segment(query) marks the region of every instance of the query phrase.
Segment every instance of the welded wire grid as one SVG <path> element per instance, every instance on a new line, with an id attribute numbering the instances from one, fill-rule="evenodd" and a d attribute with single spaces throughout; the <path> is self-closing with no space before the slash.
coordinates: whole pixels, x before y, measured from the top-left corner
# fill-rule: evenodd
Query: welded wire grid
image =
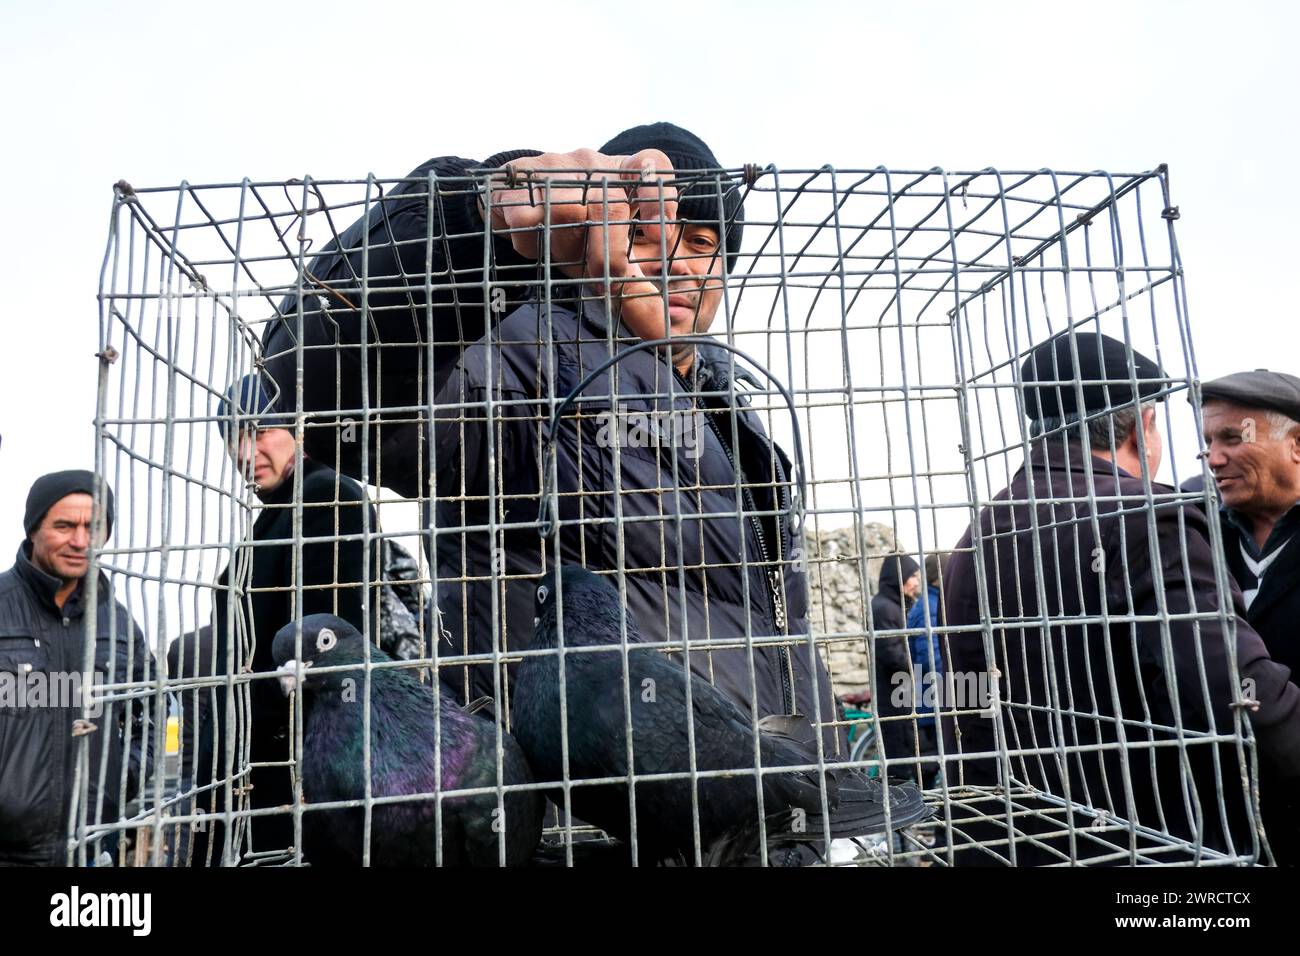
<path id="1" fill-rule="evenodd" d="M 300 386 L 290 400 L 299 434 L 329 426 L 340 450 L 339 421 L 357 425 L 360 475 L 379 517 L 365 526 L 367 636 L 376 639 L 375 552 L 383 540 L 404 540 L 421 565 L 420 653 L 400 665 L 447 673 L 468 700 L 484 668 L 498 731 L 510 729 L 511 683 L 503 664 L 521 657 L 506 635 L 528 630 L 507 598 L 512 587 L 531 587 L 557 557 L 612 573 L 619 588 L 653 577 L 664 599 L 663 616 L 639 626 L 689 659 L 731 648 L 825 654 L 832 645 L 860 648 L 874 661 L 880 644 L 904 635 L 874 627 L 864 522 L 881 522 L 916 557 L 951 549 L 988 500 L 1011 481 L 1028 449 L 1018 385 L 1020 364 L 1032 346 L 1063 330 L 1104 331 L 1161 361 L 1173 392 L 1196 377 L 1166 170 L 1123 174 L 1047 171 L 744 168 L 700 176 L 721 194 L 726 181 L 742 184 L 746 221 L 744 250 L 727 276 L 713 335 L 730 347 L 727 364 L 754 372 L 739 389 L 796 467 L 792 475 L 749 476 L 776 491 L 777 507 L 760 510 L 738 485 L 734 522 L 779 516 L 803 528 L 803 553 L 766 555 L 778 568 L 802 561 L 815 597 L 833 570 L 855 576 L 861 619 L 845 630 L 798 633 L 691 633 L 670 600 L 670 583 L 685 583 L 683 525 L 673 502 L 703 491 L 673 445 L 667 486 L 627 489 L 619 456 L 644 452 L 613 445 L 614 469 L 600 480 L 560 488 L 550 439 L 557 412 L 580 420 L 574 441 L 589 441 L 598 412 L 628 401 L 638 408 L 674 408 L 684 397 L 667 368 L 651 395 L 621 392 L 611 332 L 609 365 L 580 398 L 556 385 L 551 324 L 537 337 L 546 388 L 533 394 L 441 395 L 434 346 L 419 328 L 433 313 L 410 290 L 469 302 L 453 313 L 487 335 L 488 377 L 500 376 L 499 290 L 538 301 L 541 315 L 565 293 L 544 239 L 541 264 L 495 269 L 492 284 L 430 269 L 433 248 L 455 238 L 443 230 L 439 205 L 477 195 L 491 214 L 490 173 L 407 185 L 429 204 L 429 233 L 417 240 L 424 271 L 373 275 L 364 264 L 390 239 L 372 232 L 351 280 L 325 282 L 311 272 L 312 259 L 352 221 L 379 208 L 398 183 L 374 179 L 117 188 L 102 281 L 97 466 L 118 492 L 116 537 L 94 557 L 160 657 L 178 636 L 211 624 L 214 605 L 225 601 L 234 632 L 228 661 L 207 660 L 201 676 L 166 675 L 153 663 L 149 682 L 119 688 L 140 701 L 141 728 L 157 754 L 167 749 L 168 718 L 182 726 L 171 750 L 193 750 L 192 706 L 227 685 L 234 733 L 205 790 L 175 771 L 175 752 L 124 801 L 121 820 L 100 820 L 94 807 L 77 806 L 69 835 L 82 860 L 93 836 L 118 829 L 133 833 L 134 862 L 185 863 L 188 825 L 215 811 L 228 824 L 211 856 L 229 863 L 302 862 L 301 848 L 258 845 L 257 816 L 292 812 L 298 839 L 304 807 L 252 811 L 247 798 L 249 683 L 275 677 L 247 669 L 256 640 L 240 608 L 251 580 L 257 500 L 218 435 L 216 404 L 232 383 L 265 364 L 262 333 L 281 316 L 299 334 L 322 313 L 362 311 L 348 342 L 373 358 L 351 366 L 337 349 L 329 415 L 307 416 Z M 1219 853 L 1077 794 L 1045 794 L 1026 781 L 1024 760 L 1072 760 L 1091 746 L 1001 736 L 999 786 L 977 786 L 868 751 L 857 763 L 888 780 L 918 780 L 936 812 L 930 823 L 829 854 L 832 862 L 947 865 L 976 839 L 990 859 L 1008 860 L 1053 832 L 1069 841 L 1058 862 L 1239 863 L 1259 859 L 1258 843 Z M 1212 734 L 1181 727 L 1177 748 L 1217 748 L 1219 801 L 1234 790 L 1255 811 L 1247 776 L 1254 750 L 1241 718 Z M 1051 705 L 1057 723 L 1099 718 L 1087 700 L 1110 695 L 1107 674 L 1076 674 Z M 382 473 L 384 435 L 401 427 L 418 449 L 417 495 L 401 496 L 385 488 L 411 479 Z M 516 427 L 532 429 L 541 451 L 534 476 L 501 473 L 497 443 Z M 1194 461 L 1196 431 L 1165 404 L 1161 422 L 1175 482 Z M 942 643 L 976 632 L 992 656 L 1000 626 L 1018 622 L 1016 609 L 991 606 L 977 628 L 927 625 Z M 530 197 L 560 229 L 563 188 L 611 189 L 597 177 L 569 181 L 539 177 Z M 466 595 L 476 587 L 491 595 L 492 650 L 471 649 Z M 427 353 L 399 397 L 385 395 L 384 361 L 413 348 Z M 471 537 L 490 551 L 486 567 L 427 560 L 426 547 L 472 552 Z M 660 563 L 629 567 L 627 537 L 658 538 Z M 452 456 L 455 473 L 486 468 L 485 495 L 441 482 Z M 848 526 L 856 543 L 850 554 L 822 552 L 822 533 Z M 486 440 L 469 464 L 454 434 L 472 424 Z M 300 340 L 293 357 L 299 383 L 317 365 Z M 546 840 L 568 842 L 574 833 L 551 811 Z M 807 716 L 820 726 L 852 724 L 819 708 Z M 820 745 L 813 769 L 850 755 Z M 374 797 L 369 790 L 356 804 L 365 807 L 367 852 Z M 981 821 L 999 831 L 995 840 L 967 832 Z M 482 239 L 482 264 L 493 264 L 497 249 Z M 609 296 L 587 291 L 592 309 L 608 306 Z M 1003 698 L 1004 717 L 1028 702 Z M 460 619 L 443 603 L 459 594 Z M 859 718 L 880 736 L 882 719 Z M 1173 499 L 1148 492 L 1147 507 Z M 107 734 L 80 744 L 107 747 Z"/>

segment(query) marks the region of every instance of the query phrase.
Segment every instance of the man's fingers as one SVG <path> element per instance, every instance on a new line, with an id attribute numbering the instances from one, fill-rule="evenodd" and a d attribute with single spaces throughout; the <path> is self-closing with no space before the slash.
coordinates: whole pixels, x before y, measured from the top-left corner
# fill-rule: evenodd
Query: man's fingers
<path id="1" fill-rule="evenodd" d="M 627 186 L 629 198 L 633 204 L 633 212 L 642 224 L 647 240 L 658 241 L 662 225 L 676 221 L 678 212 L 678 189 L 671 183 L 676 174 L 666 154 L 656 149 L 646 149 L 623 159 L 621 166 L 623 178 L 628 181 Z"/>
<path id="2" fill-rule="evenodd" d="M 629 250 L 631 231 L 630 219 L 631 207 L 626 201 L 610 201 L 587 205 L 589 224 L 586 240 L 586 265 L 588 277 L 600 279 L 607 274 L 615 280 L 629 274 Z M 613 291 L 617 295 L 619 287 L 615 283 Z"/>
<path id="3" fill-rule="evenodd" d="M 610 156 L 586 149 L 569 153 L 551 153 L 518 159 L 506 165 L 506 176 L 496 181 L 492 189 L 492 229 L 509 231 L 512 244 L 521 255 L 535 259 L 541 252 L 540 230 L 550 224 L 546 241 L 551 249 L 553 262 L 563 267 L 570 264 L 590 278 L 627 276 L 632 219 L 636 219 L 646 241 L 659 242 L 664 224 L 677 218 L 677 190 L 671 184 L 673 165 L 661 150 L 643 150 L 632 156 Z"/>
<path id="4" fill-rule="evenodd" d="M 598 183 L 584 188 L 548 186 L 543 179 L 532 183 L 531 200 L 528 190 L 503 190 L 497 194 L 496 201 L 502 204 L 493 210 L 493 229 L 499 232 L 507 229 L 512 246 L 523 257 L 535 260 L 542 258 L 542 230 L 545 229 L 553 265 L 577 277 L 584 271 L 583 250 L 587 225 L 598 212 L 593 212 L 593 200 L 598 207 L 603 191 Z M 579 178 L 584 173 L 576 170 L 571 176 Z M 616 192 L 622 199 L 622 190 L 616 187 Z"/>

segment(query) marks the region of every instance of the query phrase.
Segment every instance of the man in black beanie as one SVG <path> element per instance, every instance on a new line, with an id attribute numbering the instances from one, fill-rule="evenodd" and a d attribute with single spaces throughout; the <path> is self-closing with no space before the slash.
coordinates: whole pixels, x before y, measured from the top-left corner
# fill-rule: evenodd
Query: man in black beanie
<path id="1" fill-rule="evenodd" d="M 721 299 L 722 273 L 735 271 L 743 233 L 740 183 L 725 173 L 704 140 L 673 124 L 660 122 L 627 128 L 600 148 L 562 153 L 512 149 L 479 161 L 449 155 L 430 159 L 372 203 L 368 214 L 331 240 L 306 268 L 307 290 L 284 297 L 263 336 L 263 353 L 282 408 L 295 411 L 299 345 L 304 369 L 302 407 L 310 417 L 303 444 L 308 456 L 360 481 L 380 485 L 410 498 L 427 495 L 429 477 L 423 417 L 414 410 L 428 401 L 430 383 L 439 384 L 467 346 L 515 308 L 542 293 L 546 282 L 582 282 L 588 295 L 608 296 L 628 327 L 647 337 L 709 327 Z M 660 277 L 670 261 L 700 277 L 666 296 Z M 339 410 L 371 408 L 368 421 Z M 713 243 L 700 238 L 701 225 L 715 230 Z M 491 189 L 483 187 L 487 170 L 495 170 Z M 683 348 L 677 359 L 688 362 L 691 349 Z"/>
<path id="2" fill-rule="evenodd" d="M 589 293 L 610 297 L 612 312 L 643 339 L 707 332 L 720 302 L 724 263 L 728 274 L 735 268 L 742 242 L 744 217 L 739 185 L 720 170 L 721 164 L 700 137 L 671 123 L 659 122 L 626 129 L 603 146 L 599 153 L 550 154 L 516 159 L 505 165 L 512 179 L 526 178 L 523 186 L 504 185 L 493 190 L 491 226 L 508 234 L 515 249 L 523 255 L 537 256 L 539 231 L 549 221 L 551 267 L 567 278 L 582 281 Z M 671 282 L 666 309 L 663 275 L 669 273 L 706 277 L 694 283 Z M 677 350 L 674 364 L 685 370 L 694 351 L 688 346 Z M 536 200 L 549 180 L 549 208 Z M 602 175 L 600 169 L 620 171 Z"/>
<path id="3" fill-rule="evenodd" d="M 719 312 L 725 277 L 739 254 L 743 216 L 739 186 L 717 171 L 718 160 L 698 136 L 661 122 L 624 131 L 599 153 L 552 155 L 511 161 L 518 186 L 501 182 L 491 198 L 491 225 L 504 231 L 520 254 L 535 255 L 546 210 L 529 203 L 529 195 L 550 197 L 550 257 L 553 279 L 468 348 L 435 384 L 435 423 L 429 455 L 436 495 L 426 521 L 437 578 L 439 607 L 452 641 L 440 653 L 481 656 L 468 666 L 444 669 L 444 676 L 464 701 L 488 694 L 506 702 L 517 664 L 497 655 L 526 649 L 532 640 L 536 590 L 542 574 L 559 562 L 623 575 L 627 613 L 648 641 L 712 640 L 727 647 L 698 647 L 689 654 L 692 668 L 755 718 L 796 714 L 822 721 L 821 741 L 827 760 L 847 755 L 825 666 L 806 653 L 807 607 L 800 551 L 803 531 L 791 522 L 793 466 L 769 436 L 736 381 L 758 382 L 743 361 L 710 345 L 647 349 L 644 342 L 707 332 Z M 537 519 L 550 467 L 559 496 L 557 541 L 539 533 Z M 596 377 L 551 428 L 547 423 L 561 401 L 613 355 L 618 363 Z M 593 178 L 586 197 L 574 181 L 602 167 L 630 170 L 625 187 Z M 606 206 L 590 199 L 619 192 Z M 657 171 L 642 177 L 642 161 Z M 655 178 L 671 167 L 671 181 Z M 816 733 L 805 742 L 815 754 Z"/>
<path id="4" fill-rule="evenodd" d="M 92 543 L 98 545 L 113 527 L 113 496 L 108 484 L 89 471 L 73 470 L 44 475 L 31 486 L 24 515 L 25 537 L 12 568 L 0 576 L 0 768 L 0 865 L 61 865 L 66 862 L 68 817 L 73 803 L 74 768 L 80 751 L 72 724 L 84 715 L 80 693 L 65 697 L 54 689 L 80 685 L 84 692 L 87 680 L 114 683 L 144 681 L 149 654 L 138 626 L 115 597 L 107 577 L 99 576 L 96 607 L 86 608 L 85 583 Z M 81 805 L 87 825 L 119 820 L 118 794 L 125 773 L 128 800 L 137 794 L 149 731 L 136 716 L 130 741 L 123 741 L 124 704 L 110 704 L 95 720 L 89 753 L 89 799 Z M 95 615 L 96 631 L 93 675 L 85 675 L 85 630 L 89 615 Z M 97 861 L 116 844 L 112 838 L 92 841 L 87 859 Z M 111 735 L 103 790 L 99 786 L 104 735 Z M 38 685 L 44 689 L 40 703 L 35 691 Z M 101 511 L 93 509 L 98 495 Z"/>
<path id="5" fill-rule="evenodd" d="M 1028 421 L 1029 454 L 1023 466 L 957 545 L 945 576 L 944 600 L 949 626 L 971 630 L 948 635 L 953 674 L 981 675 L 982 699 L 940 701 L 949 784 L 988 788 L 989 800 L 968 804 L 992 819 L 959 823 L 955 843 L 957 863 L 1032 865 L 1103 859 L 1117 864 L 1184 860 L 1191 845 L 1244 858 L 1262 856 L 1249 787 L 1250 767 L 1234 746 L 1196 739 L 1210 731 L 1228 735 L 1248 730 L 1237 722 L 1249 715 L 1262 764 L 1276 769 L 1280 781 L 1300 780 L 1300 692 L 1247 622 L 1236 585 L 1221 595 L 1205 515 L 1153 480 L 1162 454 L 1154 404 L 1170 390 L 1170 378 L 1159 366 L 1123 342 L 1087 328 L 1059 335 L 1032 350 L 1020 370 L 1018 389 Z M 1170 853 L 1139 833 L 1144 829 L 1183 841 L 1184 851 Z M 1065 800 L 1092 808 L 1094 813 L 1064 813 Z M 1015 818 L 1007 815 L 1002 788 L 1010 789 Z M 969 848 L 968 841 L 992 841 L 984 848 Z"/>
<path id="6" fill-rule="evenodd" d="M 768 437 L 738 382 L 768 388 L 726 351 L 684 342 L 670 349 L 636 349 L 644 341 L 706 333 L 720 312 L 726 278 L 737 268 L 743 233 L 742 188 L 700 137 L 669 122 L 627 128 L 598 150 L 503 152 L 482 163 L 447 156 L 429 161 L 392 189 L 308 266 L 310 294 L 287 296 L 263 338 L 267 367 L 286 409 L 299 407 L 295 386 L 301 359 L 307 454 L 344 472 L 425 502 L 426 547 L 437 574 L 439 609 L 452 643 L 440 653 L 483 654 L 483 659 L 444 675 L 465 700 L 493 694 L 504 708 L 515 663 L 494 654 L 526 648 L 532 638 L 536 583 L 555 560 L 626 573 L 628 612 L 657 640 L 713 640 L 730 646 L 691 653 L 693 668 L 758 717 L 799 713 L 832 724 L 836 712 L 825 667 L 806 653 L 806 591 L 801 560 L 802 529 L 791 525 L 792 462 Z M 598 378 L 554 430 L 561 554 L 549 554 L 537 526 L 545 455 L 544 420 L 584 376 L 617 352 L 624 353 L 613 370 Z M 826 756 L 844 751 L 843 734 L 825 729 Z M 347 409 L 375 409 L 369 420 L 346 422 Z M 436 411 L 432 430 L 419 410 L 432 395 Z M 489 186 L 470 172 L 497 169 Z M 750 641 L 774 636 L 788 643 Z"/>

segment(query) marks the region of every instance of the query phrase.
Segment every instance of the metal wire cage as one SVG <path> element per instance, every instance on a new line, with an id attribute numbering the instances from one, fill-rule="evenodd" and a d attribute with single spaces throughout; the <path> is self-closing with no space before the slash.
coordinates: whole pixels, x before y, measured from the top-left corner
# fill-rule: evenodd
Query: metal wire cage
<path id="1" fill-rule="evenodd" d="M 1093 488 L 1058 521 L 981 533 L 979 517 L 1031 454 L 1019 366 L 1034 346 L 1063 331 L 1076 342 L 1102 331 L 1161 363 L 1166 395 L 1195 386 L 1196 374 L 1167 173 L 750 168 L 692 173 L 691 188 L 718 199 L 731 187 L 743 192 L 745 242 L 737 259 L 720 263 L 714 380 L 680 377 L 608 320 L 588 336 L 609 358 L 568 379 L 552 365 L 568 345 L 552 320 L 561 305 L 608 316 L 614 289 L 573 288 L 547 237 L 565 227 L 562 189 L 609 190 L 609 180 L 539 178 L 528 199 L 544 210 L 537 264 L 501 256 L 503 236 L 457 235 L 445 209 L 478 199 L 490 217 L 500 172 L 409 180 L 314 180 L 116 189 L 102 278 L 96 466 L 118 492 L 116 536 L 92 558 L 143 631 L 155 658 L 145 680 L 109 685 L 139 706 L 127 735 L 156 756 L 140 779 L 123 778 L 117 819 L 79 801 L 69 828 L 71 858 L 86 862 L 106 834 L 121 834 L 119 861 L 145 864 L 313 862 L 301 839 L 305 820 L 322 809 L 303 788 L 303 701 L 286 697 L 282 759 L 254 755 L 255 686 L 277 676 L 254 662 L 270 643 L 247 611 L 263 549 L 288 547 L 296 574 L 275 585 L 300 613 L 322 589 L 303 578 L 304 527 L 313 506 L 293 484 L 293 538 L 261 541 L 254 526 L 268 510 L 222 436 L 255 416 L 219 403 L 249 373 L 267 374 L 301 466 L 304 448 L 360 481 L 373 505 L 356 531 L 325 533 L 314 544 L 363 546 L 362 633 L 430 686 L 440 679 L 465 703 L 483 693 L 498 752 L 514 725 L 519 635 L 533 632 L 532 592 L 556 563 L 581 563 L 614 581 L 626 606 L 656 609 L 638 628 L 706 679 L 724 683 L 723 654 L 739 654 L 752 676 L 768 663 L 812 683 L 813 775 L 843 761 L 876 780 L 919 785 L 934 816 L 890 835 L 820 844 L 816 855 L 830 864 L 950 865 L 963 862 L 1243 864 L 1262 859 L 1253 740 L 1236 691 L 1230 727 L 1196 723 L 1190 701 L 1220 692 L 1223 681 L 1207 673 L 1139 713 L 1114 714 L 1140 628 L 1156 627 L 1165 661 L 1186 652 L 1172 635 L 1184 624 L 1225 644 L 1229 685 L 1238 689 L 1228 578 L 1215 552 L 1216 609 L 1107 607 L 1101 618 L 1026 605 L 990 585 L 1003 540 L 1069 535 L 1108 504 Z M 964 551 L 980 580 L 980 620 L 888 628 L 871 611 L 882 552 L 949 553 L 970 527 Z M 712 398 L 755 417 L 774 443 L 765 459 L 737 467 L 729 512 L 702 504 L 711 487 L 687 426 L 666 436 L 662 424 Z M 919 706 L 926 664 L 973 640 L 982 660 L 979 700 L 941 692 L 933 710 Z M 903 705 L 846 711 L 832 698 L 854 683 L 813 664 L 857 654 L 874 689 L 903 689 Z M 1167 401 L 1159 413 L 1174 484 L 1199 471 L 1196 422 Z M 543 838 L 567 863 L 594 828 L 565 817 L 583 784 L 565 773 Z M 725 561 L 697 541 L 724 523 L 788 531 L 795 547 L 741 548 Z M 1026 589 L 1067 588 L 1088 576 L 1091 553 L 1064 569 L 1041 547 L 1018 573 Z M 745 583 L 733 598 L 723 584 L 754 566 L 774 574 L 775 601 L 804 609 L 765 629 L 745 609 L 774 602 Z M 358 798 L 325 807 L 363 812 L 358 859 L 384 863 L 370 832 L 386 799 L 369 784 Z M 953 719 L 963 716 L 996 724 L 990 777 L 967 772 L 975 757 Z M 1134 509 L 1146 513 L 1211 505 L 1206 492 L 1173 493 L 1149 476 Z M 291 780 L 292 801 L 257 807 L 253 770 L 276 767 Z M 393 586 L 406 586 L 409 639 L 400 652 L 384 635 Z M 1110 647 L 1107 669 L 1061 670 L 1070 640 Z M 231 730 L 216 753 L 200 748 L 199 709 L 221 710 Z M 1095 759 L 1120 777 L 1102 790 L 1079 786 L 1068 768 Z M 609 466 L 563 470 L 613 424 Z M 1156 763 L 1209 766 L 1209 776 L 1162 789 Z M 537 388 L 505 387 L 522 346 L 531 346 Z M 316 256 L 341 244 L 351 251 L 347 277 L 320 275 Z M 487 389 L 476 391 L 454 372 L 478 341 Z M 477 273 L 439 257 L 450 241 L 476 244 Z M 258 833 L 273 816 L 291 820 L 291 840 L 267 842 Z M 386 554 L 404 543 L 417 570 L 399 581 Z M 902 641 L 920 642 L 899 673 L 881 673 Z M 1134 778 L 1153 778 L 1155 806 L 1139 813 Z M 708 861 L 698 822 L 682 862 Z M 414 207 L 428 225 L 411 236 L 393 224 Z M 493 799 L 542 785 L 506 783 L 498 761 Z M 892 725 L 912 731 L 905 751 L 885 752 Z M 399 797 L 442 807 L 453 787 Z M 628 371 L 634 351 L 650 364 L 651 389 Z M 691 730 L 689 769 L 667 775 L 702 784 Z M 930 753 L 915 731 L 938 714 Z M 1229 816 L 1245 821 L 1220 840 L 1209 835 Z M 384 229 L 343 230 L 358 216 Z M 374 663 L 358 672 L 369 700 Z M 92 733 L 78 747 L 118 746 Z M 764 714 L 741 705 L 756 734 Z M 215 820 L 219 840 L 194 841 Z M 215 621 L 225 640 L 200 640 Z M 624 695 L 639 692 L 624 666 Z M 644 464 L 658 479 L 632 480 Z M 534 324 L 509 321 L 523 307 Z"/>

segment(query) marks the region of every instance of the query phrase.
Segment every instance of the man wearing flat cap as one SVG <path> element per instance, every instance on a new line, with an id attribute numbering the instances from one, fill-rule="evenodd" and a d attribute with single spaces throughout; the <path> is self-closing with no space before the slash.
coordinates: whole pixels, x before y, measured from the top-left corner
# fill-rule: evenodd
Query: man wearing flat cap
<path id="1" fill-rule="evenodd" d="M 120 683 L 145 680 L 149 654 L 141 632 L 127 609 L 115 600 L 109 580 L 100 574 L 95 608 L 88 608 L 85 586 L 94 535 L 110 534 L 114 517 L 112 489 L 89 471 L 72 470 L 44 475 L 33 484 L 27 497 L 24 521 L 26 535 L 12 568 L 0 575 L 0 865 L 64 865 L 68 860 L 68 828 L 81 735 L 74 737 L 74 722 L 83 717 L 87 682 Z M 125 773 L 128 801 L 139 791 L 144 749 L 152 736 L 136 715 L 129 744 L 122 739 L 123 704 L 109 704 L 92 720 L 89 736 L 88 797 L 82 806 L 87 824 L 116 822 L 119 816 L 118 795 Z M 95 622 L 94 675 L 85 675 L 86 627 L 92 614 Z M 115 843 L 110 839 L 91 841 L 88 861 L 106 862 Z M 80 694 L 67 694 L 68 688 L 80 686 Z M 97 494 L 102 516 L 93 511 Z"/>
<path id="2" fill-rule="evenodd" d="M 1246 780 L 1248 767 L 1231 744 L 1205 743 L 1197 735 L 1246 732 L 1237 722 L 1249 713 L 1262 761 L 1290 780 L 1300 776 L 1300 692 L 1247 623 L 1239 591 L 1219 592 L 1205 515 L 1153 480 L 1163 453 L 1154 404 L 1170 389 L 1162 368 L 1125 343 L 1088 329 L 1073 329 L 1033 348 L 1020 370 L 1019 390 L 1028 420 L 1028 456 L 1009 486 L 984 509 L 955 551 L 944 583 L 948 623 L 991 628 L 950 637 L 952 670 L 986 674 L 997 690 L 987 701 L 952 701 L 965 711 L 943 718 L 948 784 L 986 787 L 993 796 L 969 807 L 992 815 L 991 821 L 957 824 L 957 863 L 1033 865 L 1081 861 L 1124 864 L 1190 858 L 1190 851 L 1172 852 L 1134 830 L 1141 827 L 1210 852 L 1249 858 L 1260 852 Z M 969 839 L 994 841 L 988 849 L 962 849 Z M 1062 811 L 1062 801 L 1093 808 L 1092 813 Z M 1233 653 L 1242 682 L 1236 683 L 1228 662 Z M 1002 787 L 1013 793 L 1008 810 Z M 1023 835 L 1008 846 L 1008 832 Z"/>
<path id="3" fill-rule="evenodd" d="M 1300 377 L 1264 369 L 1231 374 L 1201 385 L 1202 417 L 1206 464 L 1217 485 L 1225 562 L 1243 593 L 1247 620 L 1264 641 L 1273 659 L 1289 667 L 1293 674 L 1300 672 L 1300 639 L 1295 622 L 1300 621 L 1300 489 Z M 1262 787 L 1263 812 L 1271 844 L 1281 863 L 1300 865 L 1299 807 L 1289 806 Z"/>

